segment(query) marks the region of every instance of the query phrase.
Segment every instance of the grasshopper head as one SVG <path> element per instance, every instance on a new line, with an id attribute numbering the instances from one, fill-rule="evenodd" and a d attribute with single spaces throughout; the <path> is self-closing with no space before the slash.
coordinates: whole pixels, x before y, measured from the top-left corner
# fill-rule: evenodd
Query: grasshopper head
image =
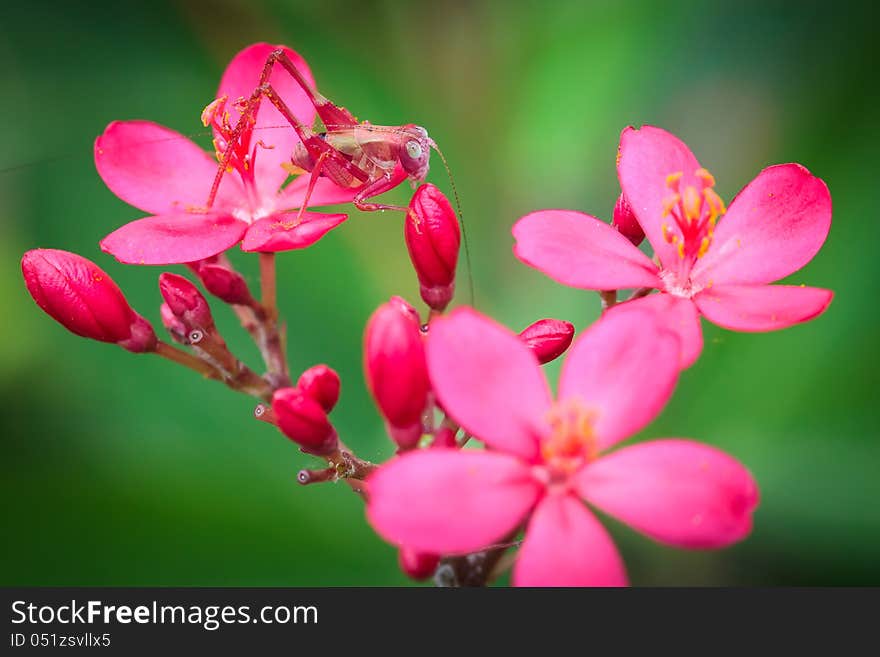
<path id="1" fill-rule="evenodd" d="M 399 160 L 402 167 L 410 179 L 421 182 L 426 178 L 429 168 L 429 161 L 431 141 L 426 130 L 418 126 L 409 124 L 402 127 L 399 148 Z"/>

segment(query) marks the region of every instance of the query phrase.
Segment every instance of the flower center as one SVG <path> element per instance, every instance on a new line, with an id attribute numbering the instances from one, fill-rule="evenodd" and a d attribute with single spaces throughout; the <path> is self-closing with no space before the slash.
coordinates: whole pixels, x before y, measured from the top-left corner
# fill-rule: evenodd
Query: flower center
<path id="1" fill-rule="evenodd" d="M 232 146 L 226 165 L 226 173 L 238 172 L 248 197 L 249 213 L 242 207 L 235 213 L 237 218 L 250 223 L 270 213 L 272 208 L 263 208 L 256 189 L 254 174 L 254 162 L 259 148 L 274 148 L 260 140 L 252 144 L 253 133 L 255 125 L 255 114 L 251 114 L 249 121 L 246 123 Z M 234 136 L 235 126 L 230 121 L 230 115 L 227 106 L 227 96 L 221 96 L 206 106 L 201 115 L 203 126 L 215 128 L 217 136 L 213 140 L 215 156 L 219 163 L 223 162 L 224 155 Z M 233 104 L 243 113 L 247 104 L 243 98 Z"/>
<path id="2" fill-rule="evenodd" d="M 230 116 L 227 106 L 227 96 L 222 96 L 208 104 L 204 109 L 201 115 L 202 124 L 206 127 L 214 127 L 218 136 L 213 139 L 216 160 L 222 163 L 225 152 L 234 133 L 234 127 L 230 122 Z M 237 141 L 233 146 L 227 164 L 227 173 L 237 170 L 243 178 L 251 168 L 251 156 L 249 149 L 254 124 L 253 115 L 251 119 L 239 135 Z M 239 105 L 240 109 L 244 111 L 244 106 Z"/>
<path id="3" fill-rule="evenodd" d="M 551 479 L 565 479 L 597 456 L 597 451 L 594 427 L 597 416 L 596 411 L 587 408 L 577 399 L 568 399 L 557 403 L 548 411 L 546 418 L 551 430 L 549 436 L 541 443 L 541 454 Z"/>
<path id="4" fill-rule="evenodd" d="M 714 190 L 715 179 L 706 169 L 701 168 L 693 172 L 698 181 L 697 185 L 686 185 L 682 190 L 681 183 L 683 171 L 672 173 L 666 177 L 666 185 L 670 192 L 663 202 L 663 221 L 661 227 L 664 240 L 675 247 L 687 273 L 694 261 L 704 256 L 710 245 L 718 218 L 726 212 L 725 204 Z"/>

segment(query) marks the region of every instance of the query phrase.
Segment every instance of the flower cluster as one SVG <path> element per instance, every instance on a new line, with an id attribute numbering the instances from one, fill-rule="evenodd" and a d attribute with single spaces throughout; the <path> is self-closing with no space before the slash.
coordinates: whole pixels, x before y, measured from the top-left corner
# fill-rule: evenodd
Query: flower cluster
<path id="1" fill-rule="evenodd" d="M 797 163 L 766 168 L 727 205 L 715 190 L 715 180 L 680 140 L 659 128 L 625 129 L 616 163 L 621 187 L 609 224 L 575 210 L 543 210 L 523 216 L 513 227 L 515 257 L 563 284 L 601 292 L 602 317 L 577 335 L 572 323 L 548 317 L 534 322 L 517 334 L 466 305 L 446 312 L 454 297 L 462 233 L 457 214 L 440 188 L 424 182 L 432 140 L 417 126 L 386 127 L 356 120 L 317 92 L 306 61 L 288 47 L 254 44 L 234 57 L 201 120 L 214 131 L 214 156 L 170 129 L 144 121 L 113 122 L 94 144 L 97 171 L 114 194 L 150 216 L 125 224 L 101 240 L 101 249 L 128 264 L 185 265 L 212 297 L 230 307 L 259 348 L 266 368 L 262 374 L 238 359 L 216 325 L 209 300 L 190 279 L 168 271 L 159 276 L 159 317 L 172 342 L 163 342 L 102 269 L 79 255 L 51 249 L 30 250 L 21 261 L 26 287 L 40 308 L 76 335 L 163 357 L 260 400 L 253 414 L 326 466 L 297 473 L 300 484 L 343 481 L 364 499 L 367 520 L 398 552 L 401 570 L 416 580 L 432 577 L 440 585 L 485 585 L 511 566 L 518 586 L 621 586 L 629 582 L 622 558 L 593 511 L 610 515 L 657 542 L 688 549 L 721 548 L 748 536 L 759 497 L 757 485 L 746 467 L 719 449 L 689 439 L 665 438 L 619 447 L 655 419 L 673 394 L 679 376 L 702 352 L 700 316 L 730 330 L 772 331 L 814 318 L 827 308 L 833 295 L 827 289 L 771 284 L 803 267 L 819 250 L 830 229 L 831 201 L 826 185 Z M 348 216 L 313 212 L 310 207 L 348 203 L 362 209 L 401 209 L 404 239 L 425 313 L 398 296 L 377 307 L 364 332 L 364 373 L 395 454 L 381 466 L 362 459 L 344 443 L 330 417 L 340 401 L 340 376 L 321 363 L 292 378 L 276 300 L 275 253 L 311 246 Z M 226 254 L 239 243 L 242 251 L 259 253 L 261 295 L 257 298 Z M 417 186 L 407 207 L 363 202 L 408 178 Z M 540 366 L 566 354 L 555 396 Z M 646 238 L 653 258 L 639 247 Z"/>

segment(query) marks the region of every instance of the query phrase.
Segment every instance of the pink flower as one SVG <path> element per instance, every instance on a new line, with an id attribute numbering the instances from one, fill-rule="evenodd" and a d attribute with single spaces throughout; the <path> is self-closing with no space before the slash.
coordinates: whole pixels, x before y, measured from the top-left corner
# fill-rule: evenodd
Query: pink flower
<path id="1" fill-rule="evenodd" d="M 134 353 L 155 351 L 157 339 L 151 324 L 133 310 L 114 281 L 94 263 L 74 253 L 52 249 L 35 249 L 25 253 L 21 262 L 22 273 L 29 293 L 40 308 L 74 334 L 103 342 L 115 343 Z"/>
<path id="2" fill-rule="evenodd" d="M 516 335 L 467 308 L 432 323 L 426 356 L 435 393 L 443 407 L 467 431 L 486 443 L 488 450 L 429 449 L 406 453 L 380 468 L 368 481 L 368 518 L 379 534 L 394 544 L 418 551 L 446 554 L 472 552 L 508 538 L 526 521 L 525 537 L 512 575 L 515 585 L 626 585 L 627 579 L 622 561 L 608 534 L 582 500 L 662 543 L 687 548 L 717 548 L 739 541 L 751 531 L 751 516 L 758 500 L 757 487 L 747 470 L 731 457 L 714 448 L 685 439 L 664 439 L 607 451 L 651 421 L 668 400 L 677 379 L 679 356 L 678 338 L 663 328 L 655 312 L 636 308 L 603 319 L 579 336 L 570 350 L 561 373 L 558 401 L 554 400 L 535 357 Z"/>
<path id="3" fill-rule="evenodd" d="M 287 168 L 298 137 L 270 101 L 261 100 L 254 127 L 244 135 L 230 163 L 233 172 L 224 174 L 214 205 L 206 211 L 205 207 L 218 167 L 217 160 L 181 134 L 149 121 L 112 122 L 95 143 L 95 164 L 102 179 L 119 198 L 151 215 L 119 228 L 102 240 L 100 248 L 128 264 L 167 264 L 193 262 L 214 256 L 241 242 L 244 251 L 270 252 L 304 248 L 314 243 L 346 219 L 347 215 L 306 212 L 296 221 L 297 211 L 305 196 L 310 177 L 304 174 L 282 188 L 289 174 Z M 249 97 L 256 86 L 266 58 L 277 46 L 261 43 L 246 48 L 232 59 L 219 85 L 218 100 L 207 107 L 202 119 L 213 126 L 216 146 L 221 150 L 240 113 L 235 101 Z M 287 73 L 277 66 L 269 80 L 295 114 L 305 125 L 312 125 L 316 115 L 315 107 Z M 319 178 L 309 201 L 310 207 L 351 201 L 356 190 L 340 188 L 325 178 Z M 283 48 L 309 82 L 313 79 L 306 61 L 291 49 Z"/>
<path id="4" fill-rule="evenodd" d="M 737 195 L 728 210 L 713 189 L 715 182 L 682 141 L 660 128 L 646 126 L 639 130 L 628 128 L 621 135 L 618 172 L 623 193 L 654 250 L 658 264 L 652 261 L 612 227 L 589 215 L 573 211 L 547 210 L 525 215 L 512 229 L 517 242 L 514 251 L 519 259 L 565 285 L 587 289 L 657 288 L 661 293 L 626 304 L 656 309 L 666 315 L 668 326 L 680 335 L 684 367 L 694 362 L 703 348 L 699 315 L 723 327 L 741 331 L 766 331 L 784 328 L 816 317 L 828 307 L 834 294 L 828 290 L 801 286 L 767 285 L 798 270 L 812 259 L 826 239 L 831 223 L 831 198 L 824 182 L 796 163 L 767 167 Z"/>

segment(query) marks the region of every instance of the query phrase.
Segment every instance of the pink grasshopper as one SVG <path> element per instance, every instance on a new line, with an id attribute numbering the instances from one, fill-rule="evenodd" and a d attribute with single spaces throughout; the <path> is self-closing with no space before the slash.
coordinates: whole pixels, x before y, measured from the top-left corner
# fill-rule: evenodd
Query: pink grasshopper
<path id="1" fill-rule="evenodd" d="M 292 173 L 309 172 L 310 176 L 309 186 L 298 216 L 304 211 L 318 178 L 324 176 L 341 188 L 352 189 L 359 188 L 352 200 L 357 208 L 364 211 L 391 210 L 407 211 L 405 207 L 370 202 L 366 200 L 388 191 L 408 178 L 414 185 L 425 180 L 428 172 L 430 149 L 435 149 L 443 160 L 442 154 L 424 128 L 410 124 L 398 127 L 373 125 L 367 122 L 360 122 L 347 110 L 334 104 L 312 87 L 281 48 L 272 52 L 265 62 L 258 85 L 244 103 L 241 114 L 223 149 L 217 174 L 214 180 L 207 203 L 209 209 L 213 203 L 223 176 L 227 170 L 240 139 L 253 125 L 256 112 L 263 97 L 270 101 L 295 130 L 300 140 L 291 156 L 289 169 Z M 300 122 L 268 81 L 276 63 L 289 73 L 310 99 L 327 132 L 319 133 Z M 213 102 L 205 111 L 210 112 Z"/>

